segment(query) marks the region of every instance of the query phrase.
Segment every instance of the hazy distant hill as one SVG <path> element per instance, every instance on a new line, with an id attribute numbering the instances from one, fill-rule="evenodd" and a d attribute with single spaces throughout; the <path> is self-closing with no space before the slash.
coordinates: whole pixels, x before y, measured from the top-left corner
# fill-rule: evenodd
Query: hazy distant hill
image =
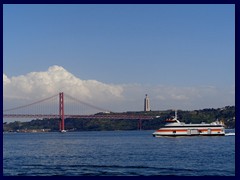
<path id="1" fill-rule="evenodd" d="M 118 120 L 96 119 L 65 119 L 65 129 L 69 131 L 90 131 L 113 130 L 138 130 L 138 120 Z M 188 123 L 199 123 L 204 122 L 208 123 L 212 122 L 216 120 L 223 120 L 227 128 L 235 128 L 235 106 L 227 106 L 223 108 L 213 109 L 214 108 L 206 109 L 190 111 L 186 111 L 178 110 L 178 119 L 183 122 Z M 23 122 L 17 121 L 9 123 L 3 123 L 3 130 L 5 131 L 18 132 L 16 131 L 23 132 L 58 131 L 59 119 L 44 119 L 42 120 L 33 120 L 29 122 Z M 174 116 L 175 111 L 171 110 L 164 110 L 166 111 L 134 112 L 130 112 L 118 113 L 121 114 L 139 114 L 144 115 L 161 116 L 152 120 L 142 120 L 142 129 L 151 130 L 158 129 L 161 124 L 163 124 L 165 119 Z"/>

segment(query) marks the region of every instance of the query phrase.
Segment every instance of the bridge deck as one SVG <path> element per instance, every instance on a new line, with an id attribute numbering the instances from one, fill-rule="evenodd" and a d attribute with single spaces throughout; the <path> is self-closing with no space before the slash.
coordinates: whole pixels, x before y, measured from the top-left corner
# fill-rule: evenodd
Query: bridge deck
<path id="1" fill-rule="evenodd" d="M 137 120 L 141 119 L 144 120 L 150 120 L 156 118 L 152 116 L 134 115 L 64 115 L 66 120 L 66 118 L 71 118 L 94 119 L 116 119 L 122 120 L 120 119 Z M 3 114 L 3 118 L 60 118 L 59 115 L 55 114 Z"/>

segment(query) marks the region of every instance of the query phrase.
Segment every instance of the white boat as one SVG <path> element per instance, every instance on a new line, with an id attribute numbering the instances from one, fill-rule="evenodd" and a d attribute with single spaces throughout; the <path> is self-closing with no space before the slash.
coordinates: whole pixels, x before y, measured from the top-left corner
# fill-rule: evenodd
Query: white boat
<path id="1" fill-rule="evenodd" d="M 225 134 L 225 130 L 223 122 L 217 121 L 207 124 L 208 123 L 194 124 L 185 124 L 184 122 L 180 122 L 177 118 L 177 111 L 175 111 L 175 117 L 172 119 L 167 119 L 166 122 L 167 122 L 164 126 L 157 130 L 152 134 L 154 137 L 171 136 L 175 137 L 176 136 L 224 136 Z"/>
<path id="2" fill-rule="evenodd" d="M 62 133 L 66 133 L 68 131 L 64 130 L 59 131 Z"/>

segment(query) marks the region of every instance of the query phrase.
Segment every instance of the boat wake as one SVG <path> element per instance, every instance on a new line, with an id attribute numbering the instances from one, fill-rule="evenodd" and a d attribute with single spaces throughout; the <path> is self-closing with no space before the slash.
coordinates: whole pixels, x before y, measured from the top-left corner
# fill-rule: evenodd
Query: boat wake
<path id="1" fill-rule="evenodd" d="M 235 133 L 226 133 L 225 136 L 235 136 Z"/>

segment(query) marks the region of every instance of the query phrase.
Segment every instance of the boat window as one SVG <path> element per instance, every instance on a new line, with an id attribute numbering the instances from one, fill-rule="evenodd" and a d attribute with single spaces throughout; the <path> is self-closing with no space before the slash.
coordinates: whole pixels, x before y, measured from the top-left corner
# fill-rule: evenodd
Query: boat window
<path id="1" fill-rule="evenodd" d="M 173 131 L 173 133 L 176 133 L 176 131 Z"/>

